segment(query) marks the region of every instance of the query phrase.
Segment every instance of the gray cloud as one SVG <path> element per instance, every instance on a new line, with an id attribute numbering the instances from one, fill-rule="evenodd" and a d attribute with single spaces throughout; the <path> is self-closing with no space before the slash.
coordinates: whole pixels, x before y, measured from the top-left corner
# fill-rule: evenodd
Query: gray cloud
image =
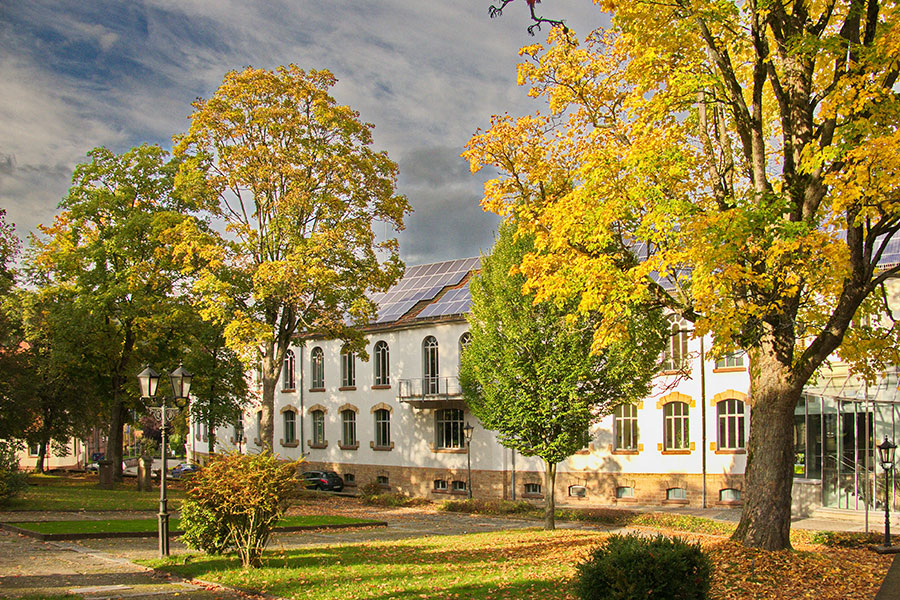
<path id="1" fill-rule="evenodd" d="M 83 161 L 88 150 L 102 144 L 118 152 L 147 141 L 169 147 L 172 135 L 186 130 L 193 99 L 211 96 L 227 71 L 250 66 L 269 68 L 293 62 L 304 68 L 329 68 L 340 79 L 333 92 L 339 102 L 350 105 L 375 126 L 375 145 L 401 162 L 400 191 L 408 195 L 417 212 L 402 237 L 401 250 L 408 261 L 476 254 L 497 221 L 479 210 L 481 179 L 472 176 L 458 155 L 475 129 L 488 126 L 491 114 L 533 112 L 534 105 L 514 83 L 518 47 L 539 40 L 526 36 L 527 6 L 510 5 L 502 19 L 487 18 L 488 0 L 412 3 L 407 0 L 336 2 L 285 0 L 259 3 L 242 0 L 167 0 L 70 2 L 35 0 L 16 4 L 16 10 L 0 10 L 0 110 L 0 157 L 16 157 L 13 163 L 0 161 L 0 206 L 7 208 L 21 235 L 51 221 L 77 162 Z M 581 32 L 601 24 L 604 16 L 587 0 L 559 0 L 546 7 Z"/>

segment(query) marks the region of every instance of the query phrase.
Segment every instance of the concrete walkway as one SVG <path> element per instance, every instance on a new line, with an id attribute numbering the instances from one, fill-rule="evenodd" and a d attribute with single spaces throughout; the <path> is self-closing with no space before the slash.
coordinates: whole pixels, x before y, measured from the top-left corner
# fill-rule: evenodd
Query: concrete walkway
<path id="1" fill-rule="evenodd" d="M 203 600 L 255 598 L 235 591 L 195 582 L 186 582 L 163 576 L 130 561 L 137 559 L 150 559 L 158 556 L 156 538 L 131 538 L 84 540 L 77 542 L 40 542 L 31 538 L 0 531 L 0 597 L 11 598 L 26 596 L 46 598 L 72 594 L 94 600 L 118 598 L 145 599 L 171 597 Z M 322 512 L 387 521 L 388 527 L 276 534 L 271 541 L 269 550 L 290 549 L 318 545 L 401 539 L 433 535 L 451 535 L 541 526 L 539 521 L 475 516 L 417 509 L 368 507 L 352 502 L 324 503 Z M 864 531 L 865 524 L 859 516 L 847 514 L 844 518 L 802 519 L 795 522 L 794 527 L 842 531 Z M 0 520 L 53 520 L 110 518 L 110 513 L 11 513 L 0 513 Z M 680 509 L 670 511 L 726 521 L 737 521 L 740 514 L 739 509 Z M 604 531 L 619 531 L 616 527 L 558 521 L 559 528 L 586 528 Z M 153 517 L 153 513 L 116 513 L 116 518 Z M 172 539 L 171 554 L 189 552 L 181 543 Z M 872 531 L 881 531 L 881 525 L 870 523 Z"/>

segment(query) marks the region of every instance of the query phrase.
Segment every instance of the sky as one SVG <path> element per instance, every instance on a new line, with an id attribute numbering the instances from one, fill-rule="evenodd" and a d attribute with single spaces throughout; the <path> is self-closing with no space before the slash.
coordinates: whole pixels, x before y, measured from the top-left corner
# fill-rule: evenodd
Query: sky
<path id="1" fill-rule="evenodd" d="M 401 256 L 408 265 L 478 255 L 491 246 L 498 219 L 479 208 L 483 183 L 495 172 L 472 174 L 460 154 L 476 129 L 488 127 L 492 114 L 527 114 L 544 107 L 515 82 L 519 47 L 545 39 L 546 32 L 528 36 L 529 14 L 524 0 L 510 4 L 499 19 L 488 18 L 489 0 L 254 0 L 82 0 L 76 1 L 0 0 L 0 204 L 22 240 L 40 224 L 50 224 L 69 186 L 74 166 L 85 161 L 88 150 L 102 145 L 118 153 L 143 143 L 156 143 L 170 150 L 172 136 L 187 130 L 192 100 L 210 97 L 228 71 L 251 67 L 272 69 L 292 62 L 305 70 L 329 68 L 339 80 L 332 92 L 337 101 L 358 110 L 362 120 L 374 124 L 374 145 L 400 165 L 398 191 L 406 196 L 414 210 L 400 236 Z M 541 4 L 539 14 L 564 21 L 580 36 L 604 23 L 605 15 L 588 0 L 555 0 Z"/>

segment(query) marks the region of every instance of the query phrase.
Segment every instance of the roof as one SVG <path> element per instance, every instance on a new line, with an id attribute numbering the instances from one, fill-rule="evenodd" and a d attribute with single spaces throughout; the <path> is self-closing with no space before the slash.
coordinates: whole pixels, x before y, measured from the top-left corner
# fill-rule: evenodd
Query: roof
<path id="1" fill-rule="evenodd" d="M 385 292 L 374 294 L 372 299 L 378 307 L 378 315 L 371 325 L 378 326 L 449 317 L 459 317 L 468 313 L 471 303 L 469 284 L 472 274 L 480 268 L 480 258 L 476 257 L 413 266 L 408 268 L 401 280 Z"/>

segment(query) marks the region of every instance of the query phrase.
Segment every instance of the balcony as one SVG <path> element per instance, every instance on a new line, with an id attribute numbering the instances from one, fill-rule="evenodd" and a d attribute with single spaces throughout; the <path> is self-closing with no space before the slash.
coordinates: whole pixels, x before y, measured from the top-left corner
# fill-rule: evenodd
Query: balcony
<path id="1" fill-rule="evenodd" d="M 403 379 L 398 380 L 398 401 L 410 404 L 415 408 L 438 408 L 449 402 L 462 402 L 462 392 L 458 377 L 427 377 L 425 378 Z"/>

